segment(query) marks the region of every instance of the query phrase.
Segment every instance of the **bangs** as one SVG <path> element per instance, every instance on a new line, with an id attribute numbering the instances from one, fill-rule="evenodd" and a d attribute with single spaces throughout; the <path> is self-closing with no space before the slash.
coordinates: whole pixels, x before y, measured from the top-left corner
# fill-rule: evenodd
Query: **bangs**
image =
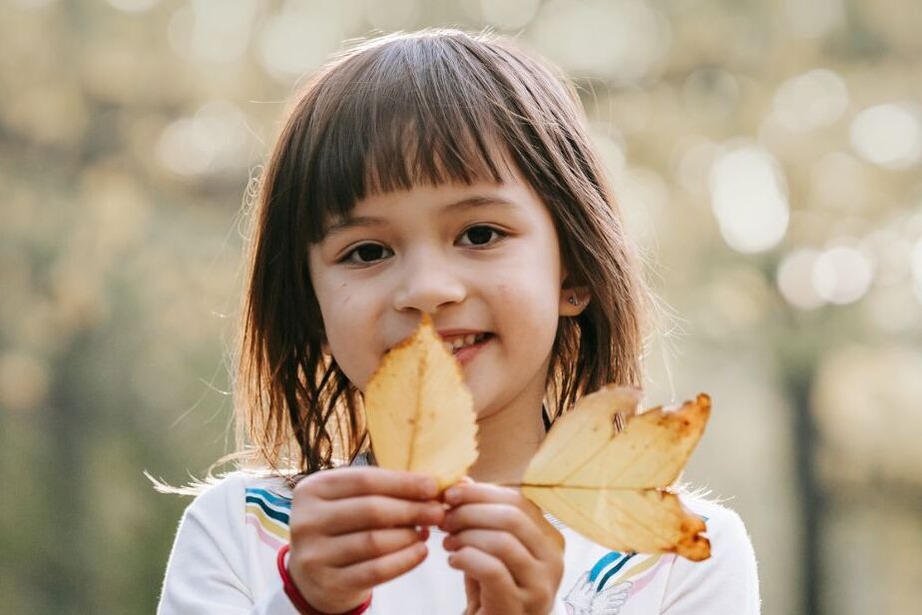
<path id="1" fill-rule="evenodd" d="M 507 142 L 510 124 L 508 105 L 496 76 L 460 40 L 424 38 L 377 45 L 373 53 L 362 53 L 362 49 L 343 60 L 339 70 L 316 83 L 310 132 L 317 136 L 308 141 L 305 197 L 310 196 L 305 211 L 308 218 L 308 240 L 314 242 L 322 240 L 330 221 L 347 217 L 357 202 L 372 195 L 410 189 L 416 185 L 471 184 L 479 182 L 501 182 L 512 161 Z"/>

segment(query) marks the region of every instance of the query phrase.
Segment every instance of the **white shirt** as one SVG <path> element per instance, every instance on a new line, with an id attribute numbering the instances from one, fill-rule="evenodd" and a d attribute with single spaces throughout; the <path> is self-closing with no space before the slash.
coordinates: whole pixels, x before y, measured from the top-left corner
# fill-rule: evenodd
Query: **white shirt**
<path id="1" fill-rule="evenodd" d="M 207 489 L 192 502 L 183 515 L 169 561 L 158 611 L 160 615 L 262 614 L 297 615 L 284 593 L 276 565 L 277 550 L 287 543 L 291 492 L 280 478 L 262 478 L 236 471 Z M 758 615 L 760 607 L 756 562 L 750 541 L 739 515 L 724 507 L 706 500 L 682 496 L 683 505 L 706 520 L 712 557 L 698 564 L 674 555 L 621 554 L 596 544 L 552 519 L 566 539 L 564 575 L 552 613 L 563 615 Z M 430 554 L 417 568 L 374 589 L 369 615 L 426 614 L 462 614 L 466 603 L 462 573 L 448 566 L 442 543 L 444 533 L 433 527 L 427 545 Z"/>

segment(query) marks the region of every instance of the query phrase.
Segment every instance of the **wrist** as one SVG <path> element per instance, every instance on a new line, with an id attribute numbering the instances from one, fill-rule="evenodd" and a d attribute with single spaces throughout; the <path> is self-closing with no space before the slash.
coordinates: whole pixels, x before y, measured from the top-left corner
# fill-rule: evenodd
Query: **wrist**
<path id="1" fill-rule="evenodd" d="M 365 612 L 369 608 L 372 598 L 371 593 L 363 603 L 347 611 L 335 614 L 318 610 L 308 602 L 295 584 L 290 574 L 287 563 L 287 557 L 290 547 L 288 543 L 279 550 L 277 558 L 277 566 L 282 582 L 284 592 L 298 612 L 302 615 L 359 615 Z"/>

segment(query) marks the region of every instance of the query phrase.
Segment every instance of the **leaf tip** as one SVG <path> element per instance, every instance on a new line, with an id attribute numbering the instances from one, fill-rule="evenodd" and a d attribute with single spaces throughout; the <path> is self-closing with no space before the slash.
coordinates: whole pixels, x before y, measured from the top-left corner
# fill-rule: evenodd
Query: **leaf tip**
<path id="1" fill-rule="evenodd" d="M 698 407 L 702 414 L 709 414 L 712 406 L 711 397 L 706 393 L 701 392 L 697 396 L 694 405 Z"/>

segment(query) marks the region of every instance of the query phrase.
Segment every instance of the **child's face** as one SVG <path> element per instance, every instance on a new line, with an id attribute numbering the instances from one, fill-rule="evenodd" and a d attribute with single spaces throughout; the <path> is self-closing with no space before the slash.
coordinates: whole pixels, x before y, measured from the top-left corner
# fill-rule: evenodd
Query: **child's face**
<path id="1" fill-rule="evenodd" d="M 362 391 L 385 353 L 414 331 L 423 312 L 429 313 L 440 336 L 459 347 L 454 350 L 474 399 L 476 412 L 481 419 L 513 407 L 525 408 L 534 418 L 544 396 L 547 372 L 559 317 L 575 309 L 561 297 L 563 275 L 558 240 L 550 213 L 529 186 L 516 175 L 499 184 L 423 186 L 366 198 L 357 204 L 348 220 L 335 222 L 323 241 L 309 248 L 311 280 L 321 309 L 330 351 L 349 380 Z"/>

